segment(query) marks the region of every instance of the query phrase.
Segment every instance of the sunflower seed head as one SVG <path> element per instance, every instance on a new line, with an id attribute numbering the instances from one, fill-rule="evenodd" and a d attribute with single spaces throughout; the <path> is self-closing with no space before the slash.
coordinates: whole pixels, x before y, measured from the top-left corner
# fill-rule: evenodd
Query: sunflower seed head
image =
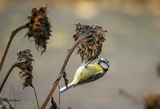
<path id="1" fill-rule="evenodd" d="M 27 36 L 30 38 L 32 37 L 34 39 L 35 43 L 35 45 L 38 51 L 39 51 L 39 49 L 41 50 L 41 54 L 46 51 L 47 44 L 47 40 L 49 40 L 51 35 L 51 25 L 47 16 L 47 5 L 44 6 L 39 8 L 40 9 L 34 8 L 32 9 L 31 13 L 28 17 L 29 23 L 29 29 L 26 35 Z"/>
<path id="2" fill-rule="evenodd" d="M 20 69 L 21 69 L 20 74 L 19 72 L 20 79 L 21 77 L 24 81 L 23 84 L 23 88 L 28 87 L 26 86 L 30 86 L 33 87 L 32 80 L 33 79 L 32 72 L 33 68 L 32 63 L 32 61 L 35 61 L 31 58 L 33 57 L 31 53 L 29 52 L 32 50 L 27 49 L 22 51 L 21 50 L 18 54 L 17 52 L 18 57 L 17 60 L 16 64 L 17 62 L 16 66 Z"/>
<path id="3" fill-rule="evenodd" d="M 102 27 L 95 25 L 81 25 L 80 23 L 76 24 L 76 28 L 75 32 L 76 32 L 73 37 L 75 40 L 76 42 L 80 37 L 85 36 L 85 39 L 81 42 L 83 43 L 80 43 L 78 47 L 77 54 L 80 54 L 81 57 L 83 62 L 85 62 L 85 63 L 93 61 L 94 59 L 98 58 L 98 57 L 102 50 L 102 44 L 105 40 L 104 35 L 105 32 L 107 32 L 106 30 L 102 30 Z"/>

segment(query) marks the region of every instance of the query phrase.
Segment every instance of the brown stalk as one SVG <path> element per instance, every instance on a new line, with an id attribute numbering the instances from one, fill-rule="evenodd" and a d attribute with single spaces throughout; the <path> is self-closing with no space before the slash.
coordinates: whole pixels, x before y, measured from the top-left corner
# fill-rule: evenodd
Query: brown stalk
<path id="1" fill-rule="evenodd" d="M 0 92 L 1 92 L 4 85 L 7 79 L 14 67 L 16 67 L 18 63 L 26 62 L 24 60 L 23 61 L 15 62 L 10 68 L 4 78 L 1 84 L 0 88 Z"/>
<path id="2" fill-rule="evenodd" d="M 75 49 L 83 40 L 84 38 L 85 40 L 85 36 L 83 36 L 75 42 L 71 49 L 69 49 L 69 51 L 66 57 L 62 67 L 59 74 L 57 79 L 54 83 L 51 90 L 50 91 L 42 106 L 41 109 L 45 109 L 54 92 L 60 81 L 62 77 L 66 66 L 68 62 L 71 55 Z"/>
<path id="3" fill-rule="evenodd" d="M 4 85 L 8 77 L 13 69 L 16 65 L 16 63 L 14 63 L 10 68 L 5 76 L 5 77 L 2 82 L 0 88 L 0 92 L 1 92 Z"/>
<path id="4" fill-rule="evenodd" d="M 10 36 L 9 40 L 5 49 L 2 56 L 0 63 L 0 73 L 5 59 L 10 46 L 12 41 L 14 37 L 19 31 L 23 29 L 28 28 L 28 23 L 19 27 L 13 31 L 12 32 Z"/>
<path id="5" fill-rule="evenodd" d="M 39 109 L 40 109 L 38 100 L 36 91 L 35 87 L 33 87 L 34 91 L 34 93 L 36 100 L 38 108 Z"/>

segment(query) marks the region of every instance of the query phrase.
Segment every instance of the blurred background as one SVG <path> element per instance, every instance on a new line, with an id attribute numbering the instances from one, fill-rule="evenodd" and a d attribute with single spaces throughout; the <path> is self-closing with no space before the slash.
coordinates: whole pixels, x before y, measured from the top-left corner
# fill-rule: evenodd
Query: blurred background
<path id="1" fill-rule="evenodd" d="M 75 31 L 75 23 L 88 24 L 96 24 L 103 27 L 103 29 L 109 31 L 105 35 L 106 40 L 103 44 L 102 52 L 99 57 L 107 58 L 110 62 L 110 69 L 104 77 L 94 82 L 73 88 L 72 88 L 61 95 L 61 109 L 67 109 L 67 107 L 71 107 L 73 109 L 144 109 L 144 104 L 142 103 L 138 104 L 126 98 L 123 95 L 119 94 L 119 89 L 123 89 L 144 102 L 144 98 L 149 92 L 158 93 L 160 90 L 160 78 L 157 73 L 156 67 L 160 61 L 160 36 L 159 38 L 160 30 L 160 0 L 58 0 L 44 0 L 46 1 L 38 0 L 28 0 L 24 1 L 18 0 L 0 0 L 0 57 L 1 57 L 10 35 L 13 30 L 27 22 L 26 16 L 30 15 L 31 8 L 38 8 L 45 5 L 46 3 L 49 4 L 48 9 L 48 14 L 52 27 L 52 36 L 47 46 L 47 50 L 42 56 L 36 49 L 34 43 L 29 41 L 27 37 L 24 37 L 27 31 L 28 30 L 23 30 L 17 34 L 12 43 L 0 74 L 0 84 L 6 73 L 12 64 L 16 61 L 18 52 L 26 49 L 30 49 L 34 59 L 33 66 L 33 84 L 36 88 L 40 106 L 42 105 L 52 86 L 58 75 L 68 50 L 74 42 L 73 35 Z M 16 98 L 21 100 L 17 104 L 17 109 L 36 109 L 37 107 L 33 89 L 30 87 L 23 88 L 22 81 L 18 74 L 20 69 L 15 68 L 9 77 L 1 93 L 2 97 L 8 98 L 11 87 L 14 86 Z M 66 68 L 67 77 L 71 83 L 75 72 L 81 63 L 81 57 L 74 52 L 72 55 Z M 54 100 L 58 103 L 59 98 L 58 95 L 58 89 L 53 93 Z M 63 78 L 60 83 L 60 87 L 64 86 Z M 48 108 L 52 105 L 49 103 Z M 14 108 L 14 103 L 11 104 Z M 12 97 L 13 99 L 13 92 Z"/>

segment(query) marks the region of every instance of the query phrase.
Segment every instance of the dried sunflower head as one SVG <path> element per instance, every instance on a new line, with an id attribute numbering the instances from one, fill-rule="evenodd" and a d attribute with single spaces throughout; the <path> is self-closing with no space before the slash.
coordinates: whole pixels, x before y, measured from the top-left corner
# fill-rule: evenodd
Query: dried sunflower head
<path id="1" fill-rule="evenodd" d="M 47 16 L 47 7 L 45 4 L 45 6 L 38 8 L 40 9 L 34 8 L 32 9 L 31 13 L 28 17 L 29 23 L 28 22 L 29 29 L 26 35 L 27 36 L 30 38 L 31 36 L 34 39 L 35 43 L 35 45 L 38 51 L 39 51 L 39 49 L 41 50 L 41 54 L 46 51 L 47 44 L 47 40 L 49 40 L 51 35 L 51 26 L 49 20 Z"/>
<path id="2" fill-rule="evenodd" d="M 23 88 L 28 87 L 26 86 L 30 86 L 33 87 L 32 80 L 33 79 L 32 72 L 33 68 L 32 63 L 32 61 L 35 61 L 31 58 L 33 57 L 31 53 L 30 55 L 30 50 L 28 49 L 21 51 L 18 53 L 17 52 L 18 57 L 17 60 L 16 65 L 20 70 L 21 68 L 20 74 L 19 72 L 20 79 L 21 77 L 24 81 L 23 84 Z"/>
<path id="3" fill-rule="evenodd" d="M 156 94 L 150 93 L 146 95 L 145 98 L 145 109 L 160 109 L 160 94 Z"/>
<path id="4" fill-rule="evenodd" d="M 102 27 L 95 25 L 82 25 L 79 23 L 77 24 L 76 25 L 76 32 L 73 37 L 75 40 L 76 41 L 82 37 L 85 36 L 85 37 L 81 43 L 80 43 L 78 47 L 77 54 L 80 54 L 81 57 L 83 62 L 88 63 L 89 63 L 95 59 L 98 58 L 98 57 L 102 50 L 102 44 L 105 40 L 104 35 L 105 32 L 107 32 L 106 30 L 102 30 Z"/>

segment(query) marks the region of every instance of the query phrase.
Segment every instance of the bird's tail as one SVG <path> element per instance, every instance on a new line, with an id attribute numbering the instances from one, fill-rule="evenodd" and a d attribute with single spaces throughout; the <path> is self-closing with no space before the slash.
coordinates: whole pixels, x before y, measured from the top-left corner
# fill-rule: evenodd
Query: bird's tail
<path id="1" fill-rule="evenodd" d="M 60 93 L 63 93 L 64 92 L 73 86 L 73 84 L 71 82 L 69 85 L 68 83 L 68 88 L 65 86 L 60 89 Z"/>

